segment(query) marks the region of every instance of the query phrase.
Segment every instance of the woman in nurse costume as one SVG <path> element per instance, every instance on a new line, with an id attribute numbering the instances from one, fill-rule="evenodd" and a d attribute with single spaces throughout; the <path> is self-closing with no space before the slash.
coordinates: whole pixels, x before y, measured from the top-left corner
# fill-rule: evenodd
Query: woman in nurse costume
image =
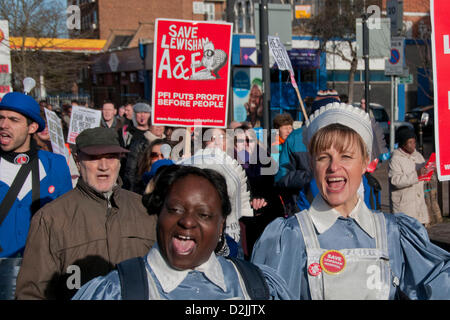
<path id="1" fill-rule="evenodd" d="M 362 177 L 370 160 L 373 138 L 369 115 L 361 109 L 342 103 L 333 103 L 320 108 L 306 122 L 303 139 L 308 148 L 312 169 L 320 192 L 313 201 L 311 207 L 287 219 L 279 218 L 268 225 L 253 249 L 252 262 L 273 267 L 287 282 L 294 299 L 450 299 L 450 254 L 430 242 L 425 228 L 415 219 L 403 214 L 388 214 L 369 210 L 359 195 Z"/>
<path id="2" fill-rule="evenodd" d="M 141 260 L 143 264 L 127 268 L 130 273 L 140 275 L 140 277 L 132 277 L 135 281 L 132 287 L 121 266 L 124 262 L 120 263 L 122 272 L 115 270 L 104 276 L 94 278 L 79 289 L 73 300 L 190 300 L 263 299 L 292 299 L 283 280 L 268 266 L 251 267 L 250 263 L 244 261 L 227 259 L 217 254 L 225 241 L 225 222 L 232 209 L 225 178 L 215 170 L 187 166 L 171 165 L 161 169 L 156 173 L 153 190 L 143 197 L 143 202 L 150 213 L 158 215 L 157 232 L 157 242 Z M 142 295 L 136 288 L 141 288 L 144 283 Z"/>

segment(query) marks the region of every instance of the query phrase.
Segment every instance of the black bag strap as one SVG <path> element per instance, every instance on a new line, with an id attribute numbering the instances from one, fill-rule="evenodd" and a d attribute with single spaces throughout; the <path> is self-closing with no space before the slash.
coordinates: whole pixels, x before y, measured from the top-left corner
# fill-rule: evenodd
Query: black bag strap
<path id="1" fill-rule="evenodd" d="M 38 157 L 36 157 L 31 161 L 32 182 L 32 198 L 31 211 L 32 215 L 37 211 L 40 209 L 40 181 L 39 168 L 39 164 Z"/>
<path id="2" fill-rule="evenodd" d="M 34 157 L 30 162 L 21 166 L 11 186 L 0 205 L 0 226 L 8 214 L 10 210 L 17 198 L 17 196 L 21 189 L 31 169 L 32 171 L 32 204 L 31 209 L 32 213 L 39 209 L 40 191 L 39 170 L 39 166 L 38 157 Z M 0 252 L 4 251 L 3 250 L 0 244 Z"/>
<path id="3" fill-rule="evenodd" d="M 247 261 L 240 259 L 232 257 L 227 257 L 227 259 L 231 260 L 236 266 L 240 273 L 243 279 L 248 293 L 252 300 L 269 300 L 270 296 L 270 292 L 262 272 L 257 266 Z"/>
<path id="4" fill-rule="evenodd" d="M 148 300 L 149 294 L 147 275 L 143 256 L 126 260 L 118 264 L 117 267 L 121 288 L 121 292 L 122 300 Z M 240 273 L 244 281 L 248 293 L 253 300 L 268 300 L 270 296 L 270 292 L 261 270 L 255 265 L 244 260 L 228 257 L 236 266 Z"/>
<path id="5" fill-rule="evenodd" d="M 121 292 L 122 300 L 148 300 L 149 294 L 147 275 L 145 266 L 145 262 L 143 257 L 136 257 L 124 261 L 118 264 L 117 268 L 119 276 L 121 288 Z"/>
<path id="6" fill-rule="evenodd" d="M 381 184 L 380 183 L 371 173 L 367 172 L 364 174 L 366 178 L 369 185 L 377 192 L 382 190 Z"/>

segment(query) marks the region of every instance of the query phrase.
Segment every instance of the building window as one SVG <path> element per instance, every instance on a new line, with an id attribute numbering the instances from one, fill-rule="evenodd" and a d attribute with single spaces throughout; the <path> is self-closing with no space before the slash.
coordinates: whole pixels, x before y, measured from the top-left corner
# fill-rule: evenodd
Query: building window
<path id="1" fill-rule="evenodd" d="M 96 24 L 98 23 L 97 18 L 97 12 L 95 9 L 92 13 L 93 19 L 93 23 Z"/>
<path id="2" fill-rule="evenodd" d="M 208 21 L 214 21 L 215 19 L 215 7 L 214 3 L 204 3 L 204 10 L 207 22 Z"/>
<path id="3" fill-rule="evenodd" d="M 247 32 L 253 34 L 254 32 L 254 14 L 253 5 L 252 1 L 247 1 L 246 4 L 245 16 L 246 28 Z"/>
<path id="4" fill-rule="evenodd" d="M 247 33 L 254 34 L 254 11 L 253 2 L 250 0 L 239 0 L 235 2 L 234 7 L 235 22 L 236 28 L 235 32 L 240 33 Z"/>

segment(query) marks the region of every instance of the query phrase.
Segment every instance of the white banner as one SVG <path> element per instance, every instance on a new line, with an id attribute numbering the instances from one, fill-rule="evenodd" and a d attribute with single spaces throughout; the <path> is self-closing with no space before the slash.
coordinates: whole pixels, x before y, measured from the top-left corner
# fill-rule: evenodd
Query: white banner
<path id="1" fill-rule="evenodd" d="M 0 100 L 7 93 L 12 91 L 11 86 L 11 60 L 10 56 L 9 35 L 9 26 L 7 20 L 0 20 Z"/>
<path id="2" fill-rule="evenodd" d="M 73 106 L 72 108 L 69 129 L 67 140 L 68 143 L 75 144 L 76 137 L 85 129 L 99 127 L 101 119 L 101 111 L 83 107 L 77 106 Z"/>
<path id="3" fill-rule="evenodd" d="M 47 127 L 51 141 L 52 149 L 54 153 L 63 155 L 66 159 L 67 163 L 69 159 L 69 154 L 68 150 L 65 146 L 61 120 L 56 113 L 46 108 L 44 108 L 47 121 Z"/>
<path id="4" fill-rule="evenodd" d="M 284 46 L 281 42 L 279 37 L 272 36 L 268 36 L 268 43 L 270 51 L 276 62 L 280 70 L 288 70 L 292 72 L 293 74 L 293 70 L 290 59 Z"/>

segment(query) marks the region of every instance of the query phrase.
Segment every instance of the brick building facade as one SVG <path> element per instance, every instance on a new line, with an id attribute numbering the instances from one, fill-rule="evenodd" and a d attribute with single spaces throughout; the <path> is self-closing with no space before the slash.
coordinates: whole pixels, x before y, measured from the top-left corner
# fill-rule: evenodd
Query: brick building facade
<path id="1" fill-rule="evenodd" d="M 75 5 L 80 8 L 81 24 L 81 30 L 72 31 L 71 36 L 81 35 L 85 38 L 103 39 L 107 41 L 103 53 L 91 57 L 90 77 L 85 86 L 85 90 L 90 93 L 95 106 L 101 106 L 104 100 L 112 100 L 118 106 L 127 102 L 142 98 L 150 99 L 149 92 L 144 87 L 151 87 L 151 82 L 146 83 L 145 81 L 151 81 L 152 59 L 152 44 L 154 36 L 154 23 L 156 18 L 164 18 L 190 20 L 225 20 L 225 0 L 211 0 L 207 1 L 191 0 L 86 0 L 68 0 L 68 5 Z M 139 42 L 147 44 L 147 57 L 144 62 L 139 56 Z"/>
<path id="2" fill-rule="evenodd" d="M 81 13 L 81 32 L 93 38 L 104 39 L 106 43 L 103 54 L 93 56 L 90 71 L 91 84 L 87 89 L 91 94 L 96 105 L 101 105 L 102 100 L 114 100 L 117 105 L 122 104 L 131 99 L 146 97 L 150 98 L 143 88 L 151 86 L 151 82 L 144 86 L 145 77 L 151 79 L 152 62 L 151 55 L 154 32 L 154 22 L 156 18 L 168 18 L 192 20 L 227 20 L 237 23 L 230 13 L 234 12 L 236 2 L 241 2 L 248 7 L 247 1 L 238 0 L 83 0 L 72 0 L 67 3 L 80 6 Z M 403 34 L 406 38 L 406 60 L 415 79 L 413 84 L 405 85 L 403 89 L 404 95 L 403 109 L 407 111 L 418 104 L 427 95 L 420 92 L 417 83 L 419 69 L 426 70 L 428 62 L 424 58 L 427 54 L 427 46 L 418 46 L 416 39 L 426 38 L 430 31 L 429 0 L 403 0 Z M 390 102 L 386 94 L 380 94 L 389 88 L 389 81 L 380 79 L 379 83 L 374 82 L 372 87 L 377 97 L 386 96 L 386 101 L 378 101 L 386 105 Z M 274 0 L 268 2 L 299 4 L 312 4 L 318 8 L 328 0 L 300 0 L 286 1 Z M 145 63 L 140 59 L 138 46 L 140 41 L 148 44 L 147 57 Z M 359 101 L 362 90 L 362 82 L 357 80 L 354 100 Z M 337 82 L 337 88 L 345 93 L 347 81 Z M 382 16 L 386 14 L 386 0 L 380 0 Z M 381 68 L 379 72 L 381 77 L 383 72 Z M 293 33 L 297 38 L 299 34 Z"/>

